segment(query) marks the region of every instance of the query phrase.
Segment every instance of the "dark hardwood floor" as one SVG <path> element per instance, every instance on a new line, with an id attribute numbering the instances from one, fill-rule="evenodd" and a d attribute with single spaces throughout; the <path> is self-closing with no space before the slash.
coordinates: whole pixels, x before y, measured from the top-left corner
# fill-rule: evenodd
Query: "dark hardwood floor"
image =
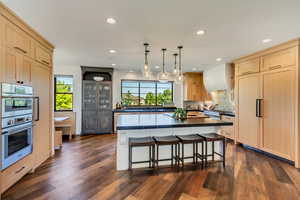
<path id="1" fill-rule="evenodd" d="M 289 164 L 270 158 L 260 154 L 229 143 L 227 146 L 227 163 L 225 171 L 222 167 L 221 163 L 204 170 L 196 169 L 189 167 L 183 171 L 177 172 L 169 168 L 165 168 L 160 171 L 159 175 L 154 175 L 151 171 L 141 170 L 137 170 L 131 175 L 128 171 L 118 172 L 115 169 L 115 154 L 116 138 L 111 135 L 105 135 L 101 136 L 93 136 L 77 137 L 71 142 L 64 143 L 63 149 L 54 157 L 49 159 L 32 174 L 27 175 L 14 186 L 1 196 L 5 200 L 35 200 L 39 199 L 64 200 L 81 200 L 96 199 L 101 200 L 110 199 L 115 200 L 119 199 L 136 200 L 146 199 L 147 200 L 171 200 L 175 199 L 186 200 L 204 199 L 231 200 L 235 199 L 256 200 L 264 199 L 273 200 L 293 200 L 300 199 L 300 175 L 299 171 Z"/>

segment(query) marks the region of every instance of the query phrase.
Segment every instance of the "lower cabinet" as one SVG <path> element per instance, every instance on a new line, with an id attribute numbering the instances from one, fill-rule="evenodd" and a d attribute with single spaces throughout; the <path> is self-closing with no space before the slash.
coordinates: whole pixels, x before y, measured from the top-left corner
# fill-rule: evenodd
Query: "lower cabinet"
<path id="1" fill-rule="evenodd" d="M 31 171 L 34 165 L 34 159 L 32 154 L 28 156 L 19 161 L 8 168 L 2 171 L 1 172 L 1 193 L 2 193 L 14 184 L 19 180 L 26 174 Z"/>
<path id="2" fill-rule="evenodd" d="M 227 138 L 229 138 L 233 140 L 235 139 L 234 129 L 234 125 L 232 126 L 225 126 L 221 127 L 220 132 L 220 134 Z M 222 121 L 231 122 L 235 123 L 234 122 L 234 117 L 230 116 L 228 116 L 222 115 L 221 118 Z"/>
<path id="3" fill-rule="evenodd" d="M 34 89 L 34 96 L 40 98 L 35 100 L 34 107 L 34 123 L 35 125 L 33 129 L 34 143 L 34 152 L 33 152 L 35 160 L 35 166 L 39 165 L 43 162 L 50 156 L 51 150 L 51 114 L 49 108 L 51 104 L 50 98 L 51 98 L 50 94 L 51 82 L 51 70 L 41 64 L 36 63 L 32 69 L 32 82 Z"/>

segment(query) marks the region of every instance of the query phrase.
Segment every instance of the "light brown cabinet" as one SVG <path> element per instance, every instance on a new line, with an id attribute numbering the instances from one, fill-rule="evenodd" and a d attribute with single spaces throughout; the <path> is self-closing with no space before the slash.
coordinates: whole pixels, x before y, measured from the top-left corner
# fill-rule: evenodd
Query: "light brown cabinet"
<path id="1" fill-rule="evenodd" d="M 34 136 L 34 149 L 37 151 L 34 151 L 36 166 L 40 165 L 43 162 L 50 156 L 51 150 L 50 143 L 51 145 L 51 134 L 49 134 L 51 129 L 51 123 L 49 106 L 50 104 L 51 73 L 50 69 L 40 64 L 36 63 L 32 69 L 32 85 L 34 89 L 34 96 L 39 97 L 39 101 L 35 103 L 36 107 L 35 108 L 35 116 L 39 119 L 35 123 L 34 130 L 33 128 Z M 36 111 L 39 110 L 39 113 Z"/>
<path id="2" fill-rule="evenodd" d="M 294 153 L 295 115 L 295 69 L 287 69 L 287 70 L 265 73 L 262 76 L 262 86 L 263 91 L 262 102 L 262 142 L 261 146 L 263 150 L 279 155 L 292 161 L 294 157 Z"/>
<path id="3" fill-rule="evenodd" d="M 7 47 L 5 48 L 4 59 L 3 74 L 2 78 L 2 82 L 10 83 L 14 83 L 30 85 L 31 83 L 31 74 L 32 60 L 28 57 L 27 57 L 11 48 Z"/>
<path id="4" fill-rule="evenodd" d="M 41 63 L 47 66 L 50 66 L 51 64 L 51 59 L 52 61 L 51 55 L 47 50 L 39 45 L 37 45 L 35 50 L 36 52 L 36 60 Z"/>
<path id="5" fill-rule="evenodd" d="M 4 46 L 4 40 L 5 42 L 4 38 L 5 37 L 4 34 L 5 36 L 4 32 L 5 33 L 4 29 L 5 25 L 4 23 L 5 23 L 4 19 L 0 14 L 0 46 Z"/>
<path id="6" fill-rule="evenodd" d="M 193 72 L 189 72 L 184 74 L 185 82 L 184 80 L 185 90 L 185 100 L 192 101 L 202 101 L 211 100 L 211 96 L 210 95 L 207 91 L 204 86 L 203 77 L 203 73 Z"/>
<path id="7" fill-rule="evenodd" d="M 260 61 L 259 58 L 254 58 L 238 63 L 236 69 L 237 67 L 237 72 L 238 76 L 249 75 L 249 74 L 258 73 L 260 70 L 259 65 Z"/>
<path id="8" fill-rule="evenodd" d="M 260 71 L 256 70 L 255 74 L 247 73 L 249 74 L 238 73 L 236 76 L 236 123 L 236 139 L 237 141 L 295 162 L 295 167 L 300 167 L 300 144 L 297 142 L 300 138 L 298 127 L 299 112 L 298 110 L 299 100 L 297 96 L 299 89 L 299 79 L 297 75 L 299 59 L 299 48 L 300 40 L 295 40 L 251 55 L 250 58 L 256 57 L 255 62 L 252 58 L 252 64 L 255 69 L 262 69 Z M 235 65 L 240 71 L 241 63 L 249 63 L 249 59 L 245 57 L 235 61 Z"/>
<path id="9" fill-rule="evenodd" d="M 271 70 L 282 68 L 284 67 L 295 66 L 297 62 L 297 57 L 296 52 L 297 54 L 297 50 L 295 47 L 291 47 L 293 48 L 290 48 L 273 53 L 263 56 L 262 57 L 262 71 Z"/>
<path id="10" fill-rule="evenodd" d="M 249 75 L 251 76 L 243 77 L 239 78 L 237 82 L 238 86 L 238 114 L 239 112 L 238 119 L 238 127 L 237 140 L 242 143 L 255 147 L 258 147 L 259 141 L 259 118 L 256 117 L 256 103 L 257 99 L 260 99 L 260 80 L 259 75 Z"/>

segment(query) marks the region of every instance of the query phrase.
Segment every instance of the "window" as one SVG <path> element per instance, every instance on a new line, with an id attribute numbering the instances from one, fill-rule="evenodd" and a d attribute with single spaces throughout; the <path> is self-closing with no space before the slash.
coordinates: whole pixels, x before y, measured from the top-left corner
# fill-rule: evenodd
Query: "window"
<path id="1" fill-rule="evenodd" d="M 121 85 L 121 89 L 122 103 L 123 105 L 132 106 L 161 106 L 167 104 L 172 104 L 173 102 L 173 82 L 162 83 L 157 81 L 144 81 L 126 80 L 122 80 Z"/>
<path id="2" fill-rule="evenodd" d="M 73 77 L 71 76 L 66 76 L 58 75 L 54 77 L 55 91 L 55 111 L 72 111 L 73 109 Z"/>

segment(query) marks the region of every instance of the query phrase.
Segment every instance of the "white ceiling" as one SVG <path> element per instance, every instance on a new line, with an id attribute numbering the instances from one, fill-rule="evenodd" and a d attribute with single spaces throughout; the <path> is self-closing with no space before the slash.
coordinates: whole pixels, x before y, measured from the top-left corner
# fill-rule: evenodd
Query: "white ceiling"
<path id="1" fill-rule="evenodd" d="M 114 67 L 123 70 L 133 69 L 137 70 L 142 68 L 144 60 L 143 51 L 144 51 L 143 42 L 151 43 L 149 61 L 152 68 L 156 65 L 161 65 L 162 59 L 160 50 L 163 46 L 168 49 L 167 56 L 167 66 L 170 71 L 173 64 L 173 53 L 178 45 L 183 45 L 183 66 L 186 72 L 195 68 L 199 71 L 218 63 L 215 58 L 222 57 L 222 62 L 229 62 L 233 59 L 300 36 L 300 0 L 294 0 L 176 0 L 39 0 L 2 0 L 7 6 L 13 10 L 30 25 L 56 46 L 55 55 L 55 65 L 77 65 L 111 67 L 112 63 L 118 64 Z M 117 19 L 117 24 L 113 25 L 105 23 L 108 16 Z M 203 36 L 197 36 L 195 32 L 200 29 L 204 29 L 207 33 Z M 273 42 L 266 44 L 261 43 L 264 38 L 271 38 Z M 114 54 L 108 53 L 110 49 L 114 49 L 118 52 Z"/>

